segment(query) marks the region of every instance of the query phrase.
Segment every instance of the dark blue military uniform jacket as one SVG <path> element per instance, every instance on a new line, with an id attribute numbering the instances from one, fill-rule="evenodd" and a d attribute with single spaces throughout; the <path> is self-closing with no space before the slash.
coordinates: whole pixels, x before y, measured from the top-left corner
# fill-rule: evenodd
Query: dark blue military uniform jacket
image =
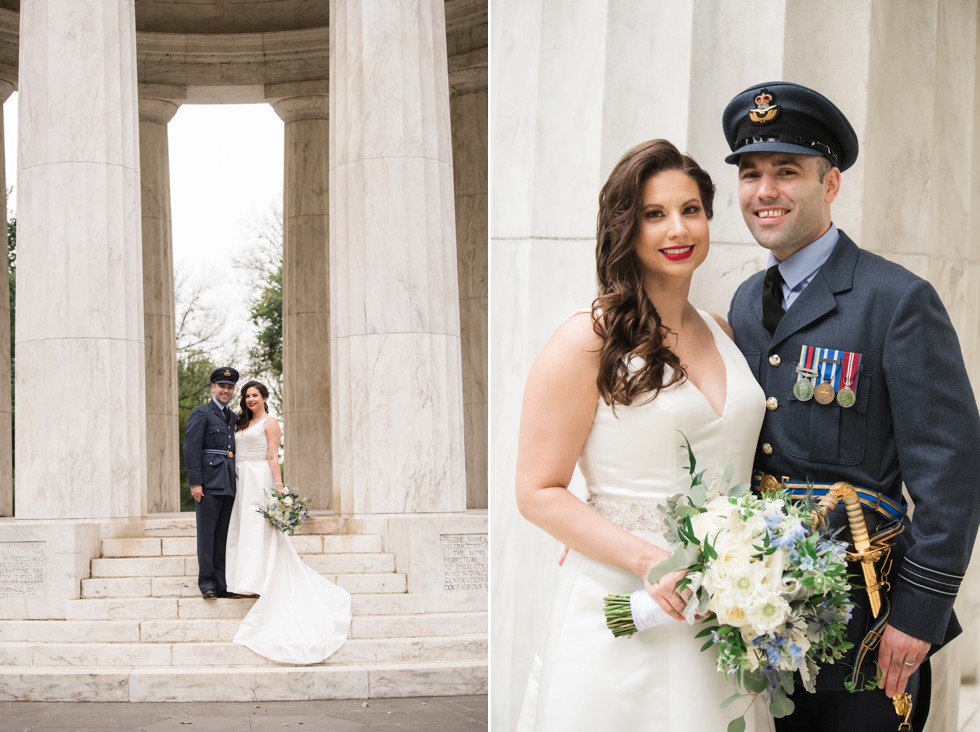
<path id="1" fill-rule="evenodd" d="M 235 495 L 236 489 L 234 454 L 235 446 L 235 415 L 231 412 L 227 422 L 213 399 L 205 405 L 196 408 L 188 419 L 183 449 L 189 485 L 202 485 L 205 495 Z"/>
<path id="2" fill-rule="evenodd" d="M 772 338 L 762 325 L 761 295 L 764 272 L 751 276 L 734 294 L 729 315 L 737 343 L 770 401 L 754 460 L 756 468 L 779 478 L 819 482 L 845 481 L 900 499 L 903 481 L 914 504 L 914 520 L 896 542 L 890 576 L 891 626 L 938 646 L 961 632 L 951 608 L 970 557 L 980 516 L 980 472 L 977 468 L 980 418 L 957 338 L 937 293 L 929 283 L 884 258 L 861 250 L 842 232 L 833 253 L 781 320 Z M 861 353 L 855 404 L 850 408 L 796 400 L 792 391 L 802 345 Z M 856 588 L 854 598 L 857 603 L 849 629 L 849 639 L 857 645 L 863 637 L 869 612 L 866 593 Z M 822 669 L 817 681 L 818 688 L 838 688 L 851 669 L 840 663 Z M 833 524 L 847 525 L 842 505 L 830 516 Z M 856 586 L 863 582 L 860 571 L 852 564 Z"/>

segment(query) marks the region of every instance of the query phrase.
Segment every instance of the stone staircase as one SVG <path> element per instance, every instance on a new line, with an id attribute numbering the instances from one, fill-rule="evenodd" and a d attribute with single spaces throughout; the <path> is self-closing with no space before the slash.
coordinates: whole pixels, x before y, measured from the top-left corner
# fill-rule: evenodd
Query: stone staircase
<path id="1" fill-rule="evenodd" d="M 255 701 L 434 696 L 486 693 L 488 652 L 486 601 L 409 593 L 406 574 L 397 573 L 394 554 L 385 553 L 382 535 L 340 533 L 343 521 L 334 516 L 313 516 L 291 540 L 307 564 L 353 594 L 353 616 L 348 643 L 321 665 L 293 666 L 272 662 L 231 641 L 254 599 L 202 600 L 196 582 L 194 515 L 172 514 L 166 517 L 145 519 L 140 537 L 102 539 L 101 556 L 91 561 L 91 577 L 81 581 L 81 598 L 68 602 L 65 620 L 0 620 L 0 700 L 67 701 Z"/>

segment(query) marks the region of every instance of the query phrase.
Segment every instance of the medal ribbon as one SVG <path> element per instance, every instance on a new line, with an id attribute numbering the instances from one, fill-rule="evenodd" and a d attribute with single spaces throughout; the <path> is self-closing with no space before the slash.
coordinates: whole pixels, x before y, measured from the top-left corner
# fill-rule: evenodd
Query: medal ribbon
<path id="1" fill-rule="evenodd" d="M 803 345 L 801 348 L 801 352 L 799 364 L 799 368 L 812 369 L 815 359 L 817 349 L 814 347 Z"/>
<path id="2" fill-rule="evenodd" d="M 857 391 L 857 381 L 861 359 L 861 354 L 853 352 L 843 352 L 843 357 L 841 379 L 841 387 L 847 387 L 856 393 Z"/>
<path id="3" fill-rule="evenodd" d="M 841 351 L 828 348 L 816 349 L 820 352 L 819 357 L 819 383 L 827 382 L 834 387 L 835 392 L 839 390 L 839 385 L 841 369 L 838 368 L 841 357 Z M 837 363 L 832 363 L 832 361 L 837 361 Z"/>

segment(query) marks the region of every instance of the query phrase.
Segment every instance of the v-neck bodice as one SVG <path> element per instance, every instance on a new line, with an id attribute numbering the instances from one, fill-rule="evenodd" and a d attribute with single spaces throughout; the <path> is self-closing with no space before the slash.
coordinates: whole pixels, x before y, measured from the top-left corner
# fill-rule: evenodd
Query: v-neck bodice
<path id="1" fill-rule="evenodd" d="M 765 409 L 764 395 L 738 349 L 709 314 L 699 311 L 711 331 L 726 372 L 726 399 L 720 416 L 699 389 L 688 380 L 661 390 L 653 401 L 612 408 L 600 399 L 594 421 L 579 460 L 579 466 L 591 494 L 619 498 L 657 501 L 689 488 L 686 453 L 680 449 L 682 434 L 689 439 L 700 468 L 724 468 L 730 464 L 735 470 L 735 482 L 749 481 L 755 448 Z"/>

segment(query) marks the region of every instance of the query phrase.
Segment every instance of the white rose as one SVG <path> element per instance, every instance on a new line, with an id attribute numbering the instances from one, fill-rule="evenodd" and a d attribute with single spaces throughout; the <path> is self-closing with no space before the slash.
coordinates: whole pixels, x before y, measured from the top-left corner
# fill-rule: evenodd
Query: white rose
<path id="1" fill-rule="evenodd" d="M 714 536 L 729 525 L 729 518 L 735 509 L 726 496 L 720 496 L 705 504 L 707 511 L 691 517 L 692 531 L 701 543 L 707 537 L 714 540 Z"/>
<path id="2" fill-rule="evenodd" d="M 749 570 L 751 559 L 750 549 L 744 544 L 725 541 L 716 546 L 718 556 L 711 564 L 705 573 L 705 586 L 710 592 L 715 593 L 730 585 L 734 578 L 745 575 Z"/>
<path id="3" fill-rule="evenodd" d="M 723 592 L 712 598 L 708 608 L 714 611 L 719 623 L 724 624 L 731 625 L 735 627 L 742 627 L 748 623 L 748 614 L 744 605 L 730 592 Z"/>
<path id="4" fill-rule="evenodd" d="M 283 504 L 286 506 L 292 506 L 293 502 L 293 498 L 288 496 L 283 499 Z"/>

